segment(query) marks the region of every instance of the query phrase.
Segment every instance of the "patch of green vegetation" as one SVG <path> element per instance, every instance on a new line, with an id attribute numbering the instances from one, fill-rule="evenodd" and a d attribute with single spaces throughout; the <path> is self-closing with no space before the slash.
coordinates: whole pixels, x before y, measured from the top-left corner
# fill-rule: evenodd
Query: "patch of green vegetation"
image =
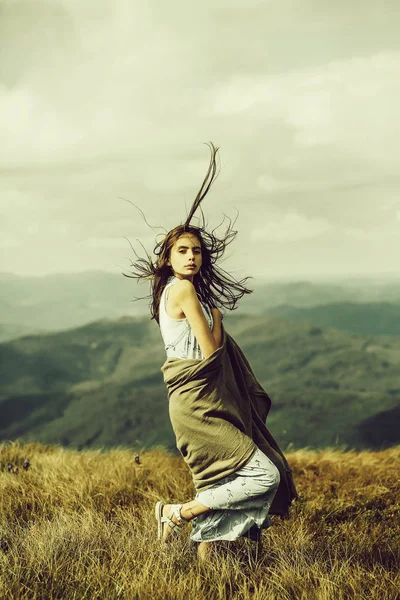
<path id="1" fill-rule="evenodd" d="M 169 420 L 167 392 L 160 368 L 166 358 L 160 333 L 156 324 L 148 319 L 125 319 L 103 320 L 74 329 L 47 335 L 29 336 L 1 344 L 0 391 L 0 439 L 16 439 L 52 443 L 81 448 L 124 444 L 141 448 L 160 444 L 172 450 L 176 445 Z M 295 322 L 275 316 L 240 315 L 234 313 L 225 316 L 224 323 L 227 330 L 242 348 L 260 382 L 272 399 L 272 407 L 266 424 L 282 448 L 321 447 L 336 445 L 358 448 L 381 448 L 400 442 L 400 432 L 387 433 L 386 413 L 390 415 L 400 404 L 398 377 L 400 361 L 400 339 L 394 336 L 365 336 L 302 322 Z"/>

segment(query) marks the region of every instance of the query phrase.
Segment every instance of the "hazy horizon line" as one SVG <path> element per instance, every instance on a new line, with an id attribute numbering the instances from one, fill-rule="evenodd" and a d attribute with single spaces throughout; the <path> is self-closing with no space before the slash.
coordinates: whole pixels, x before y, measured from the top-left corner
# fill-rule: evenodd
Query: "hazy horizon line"
<path id="1" fill-rule="evenodd" d="M 386 272 L 378 272 L 364 273 L 354 272 L 332 273 L 304 273 L 273 275 L 248 275 L 249 279 L 269 281 L 293 281 L 301 279 L 340 280 L 346 280 L 350 278 L 363 279 L 400 279 L 400 271 L 390 271 Z M 0 279 L 15 278 L 25 278 L 36 279 L 49 277 L 72 276 L 93 274 L 114 275 L 122 275 L 123 271 L 118 272 L 102 269 L 86 269 L 82 271 L 57 271 L 43 274 L 31 273 L 21 273 L 9 271 L 0 271 Z M 126 273 L 129 273 L 128 269 L 124 269 Z M 245 278 L 245 276 L 239 278 Z"/>

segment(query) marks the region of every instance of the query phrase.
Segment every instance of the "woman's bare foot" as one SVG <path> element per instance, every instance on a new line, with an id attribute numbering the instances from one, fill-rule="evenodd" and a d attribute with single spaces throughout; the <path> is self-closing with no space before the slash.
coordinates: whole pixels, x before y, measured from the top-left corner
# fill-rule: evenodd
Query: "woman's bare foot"
<path id="1" fill-rule="evenodd" d="M 165 542 L 170 541 L 171 538 L 176 536 L 173 531 L 167 522 L 164 522 L 163 525 L 162 537 L 162 541 Z M 170 504 L 165 504 L 162 509 L 162 516 L 165 517 L 169 515 L 172 505 Z M 179 526 L 183 527 L 185 525 L 181 523 L 180 524 L 174 513 L 171 517 L 172 522 Z"/>
<path id="2" fill-rule="evenodd" d="M 156 518 L 158 522 L 158 535 L 161 540 L 165 542 L 175 535 L 181 533 L 180 528 L 197 516 L 211 509 L 195 500 L 182 504 L 165 504 L 161 501 L 157 501 L 155 508 Z M 169 518 L 173 522 L 171 523 L 167 522 Z"/>

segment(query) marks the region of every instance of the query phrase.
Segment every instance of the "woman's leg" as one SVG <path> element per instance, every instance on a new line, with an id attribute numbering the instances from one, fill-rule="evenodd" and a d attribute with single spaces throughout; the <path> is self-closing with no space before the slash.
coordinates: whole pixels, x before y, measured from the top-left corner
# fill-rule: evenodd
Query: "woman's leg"
<path id="1" fill-rule="evenodd" d="M 258 504 L 262 514 L 264 505 L 268 509 L 278 487 L 280 479 L 279 471 L 269 458 L 258 449 L 255 454 L 246 465 L 227 478 L 203 492 L 198 493 L 195 499 L 183 504 L 180 513 L 182 518 L 189 521 L 210 511 L 218 511 L 222 513 L 256 508 Z M 199 557 L 203 558 L 212 540 L 206 541 L 195 540 L 200 542 L 198 547 Z M 163 530 L 163 541 L 167 540 L 172 532 L 166 523 Z M 163 516 L 167 516 L 171 509 L 172 504 L 165 504 L 162 512 Z M 171 520 L 179 526 L 179 520 L 174 514 Z M 249 527 L 252 523 L 249 518 Z M 226 537 L 220 539 L 230 539 Z"/>
<path id="2" fill-rule="evenodd" d="M 210 508 L 202 504 L 196 500 L 193 500 L 183 504 L 179 514 L 186 520 L 190 521 L 194 518 L 211 510 Z M 198 545 L 198 559 L 204 562 L 210 559 L 210 552 L 212 549 L 213 543 L 205 542 L 200 542 Z M 165 524 L 163 531 L 163 541 L 166 542 L 172 533 L 169 526 Z M 167 516 L 171 508 L 172 504 L 165 504 L 162 511 L 163 516 Z M 175 524 L 179 525 L 179 521 L 175 515 L 173 514 L 171 518 Z"/>
<path id="3" fill-rule="evenodd" d="M 201 514 L 194 520 L 191 535 L 191 539 L 196 542 L 222 540 L 234 540 L 244 535 L 254 526 L 261 528 L 266 528 L 271 525 L 268 513 L 280 481 L 279 471 L 270 459 L 259 450 L 258 450 L 246 465 L 219 483 L 196 495 L 196 500 L 204 505 L 209 506 L 211 510 L 210 514 Z"/>
<path id="4" fill-rule="evenodd" d="M 254 467 L 250 466 L 245 475 L 238 473 L 243 473 L 247 466 L 244 467 L 230 477 L 228 477 L 226 482 L 222 484 L 218 484 L 207 490 L 197 495 L 201 498 L 206 498 L 208 506 L 203 502 L 196 499 L 182 504 L 180 515 L 184 520 L 189 521 L 213 509 L 243 509 L 250 500 L 257 496 L 261 496 L 270 490 L 276 490 L 278 486 L 280 478 L 278 469 L 267 459 L 270 464 L 267 470 L 257 457 L 253 461 Z M 171 508 L 172 504 L 165 504 L 162 512 L 163 516 L 167 516 Z M 179 520 L 174 514 L 171 519 L 174 523 L 179 525 Z"/>
<path id="5" fill-rule="evenodd" d="M 180 515 L 184 520 L 189 521 L 198 516 L 205 513 L 211 509 L 195 499 L 194 500 L 184 503 L 180 511 Z M 164 504 L 162 511 L 162 515 L 167 516 L 171 510 L 172 504 Z M 164 526 L 163 537 L 164 541 L 169 537 L 170 529 L 168 526 Z M 170 519 L 177 525 L 181 524 L 174 513 Z"/>
<path id="6" fill-rule="evenodd" d="M 258 449 L 248 463 L 224 480 L 223 483 L 218 483 L 204 491 L 199 492 L 196 496 L 197 501 L 209 507 L 213 510 L 242 510 L 250 505 L 254 507 L 258 504 L 261 506 L 264 503 L 266 495 L 271 503 L 278 488 L 280 481 L 280 474 L 278 469 L 268 457 Z"/>

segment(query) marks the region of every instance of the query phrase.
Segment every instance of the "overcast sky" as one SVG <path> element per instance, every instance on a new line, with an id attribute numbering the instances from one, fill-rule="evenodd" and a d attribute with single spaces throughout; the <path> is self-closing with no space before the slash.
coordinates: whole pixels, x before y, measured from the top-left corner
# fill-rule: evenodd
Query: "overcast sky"
<path id="1" fill-rule="evenodd" d="M 210 154 L 205 142 L 210 140 L 219 146 L 221 173 L 201 206 L 212 228 L 219 224 L 225 214 L 234 219 L 239 232 L 222 266 L 237 276 L 279 278 L 400 273 L 400 3 L 396 0 L 279 0 L 205 0 L 201 2 L 146 0 L 0 0 L 0 147 L 1 257 L 0 271 L 36 275 L 97 269 L 117 273 L 128 272 L 133 253 L 128 242 L 142 255 L 139 239 L 151 253 L 155 235 L 145 224 L 138 210 L 120 196 L 138 205 L 151 225 L 171 228 L 183 222 L 207 170 Z"/>

